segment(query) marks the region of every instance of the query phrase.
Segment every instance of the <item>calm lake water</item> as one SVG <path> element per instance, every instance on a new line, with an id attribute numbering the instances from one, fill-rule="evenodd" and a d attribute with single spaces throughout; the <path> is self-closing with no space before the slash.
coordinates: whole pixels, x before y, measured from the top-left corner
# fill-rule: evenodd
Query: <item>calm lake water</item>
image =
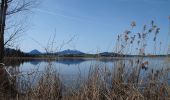
<path id="1" fill-rule="evenodd" d="M 45 73 L 49 71 L 53 72 L 58 74 L 65 84 L 67 84 L 67 85 L 73 82 L 77 79 L 82 79 L 82 80 L 87 78 L 91 69 L 92 69 L 96 66 L 100 68 L 106 67 L 110 72 L 115 72 L 113 71 L 117 68 L 116 64 L 119 63 L 124 62 L 125 64 L 125 68 L 126 72 L 130 71 L 136 67 L 129 64 L 133 62 L 133 63 L 140 58 L 134 57 L 130 57 L 128 58 L 121 58 L 103 59 L 81 58 L 71 59 L 54 60 L 49 62 L 44 60 L 33 60 L 23 61 L 23 62 L 16 65 L 8 65 L 8 70 L 12 75 L 16 75 L 21 76 L 17 79 L 28 81 L 26 80 L 32 80 L 33 83 L 36 84 L 38 79 Z M 144 58 L 144 61 L 149 61 L 149 65 L 141 70 L 140 75 L 141 77 L 145 77 L 146 74 L 154 70 L 155 71 L 161 70 L 169 67 L 170 63 L 170 59 L 169 61 L 166 57 L 157 57 L 151 58 L 147 57 L 149 58 Z M 26 74 L 30 74 L 29 76 Z"/>

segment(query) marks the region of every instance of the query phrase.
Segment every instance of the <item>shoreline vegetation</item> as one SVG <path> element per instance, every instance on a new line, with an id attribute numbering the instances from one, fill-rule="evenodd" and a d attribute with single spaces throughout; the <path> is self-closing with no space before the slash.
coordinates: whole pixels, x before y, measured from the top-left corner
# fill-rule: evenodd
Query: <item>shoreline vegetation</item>
<path id="1" fill-rule="evenodd" d="M 20 50 L 10 49 L 11 48 L 6 48 L 5 51 L 5 58 L 15 58 L 19 59 L 18 58 L 24 59 L 28 58 L 29 59 L 33 58 L 31 59 L 51 59 L 66 58 L 113 58 L 128 57 L 166 57 L 170 56 L 170 54 L 160 54 L 162 55 L 158 54 L 135 54 L 137 55 L 133 54 L 124 54 L 120 53 L 108 52 L 104 52 L 92 54 L 85 53 L 81 52 L 81 54 L 72 54 L 69 52 L 70 54 L 65 53 L 67 54 L 50 53 L 46 53 L 36 54 L 25 53 Z M 71 51 L 70 49 L 69 51 Z"/>
<path id="2" fill-rule="evenodd" d="M 168 57 L 169 59 L 170 55 L 149 55 L 145 56 L 139 55 L 130 55 L 116 56 L 115 57 L 109 56 L 97 56 L 99 55 L 95 56 L 97 55 L 85 56 L 49 56 L 51 55 L 47 56 L 49 55 L 45 56 L 41 56 L 33 55 L 35 56 L 21 57 L 11 57 L 13 56 L 9 57 L 11 56 L 7 57 L 4 57 L 4 59 L 16 59 L 27 60 L 31 59 L 29 60 L 34 59 L 46 60 L 50 60 L 65 59 L 119 59 L 128 58 L 139 57 L 143 58 L 142 57 L 148 58 L 149 56 L 149 58 L 162 57 Z"/>

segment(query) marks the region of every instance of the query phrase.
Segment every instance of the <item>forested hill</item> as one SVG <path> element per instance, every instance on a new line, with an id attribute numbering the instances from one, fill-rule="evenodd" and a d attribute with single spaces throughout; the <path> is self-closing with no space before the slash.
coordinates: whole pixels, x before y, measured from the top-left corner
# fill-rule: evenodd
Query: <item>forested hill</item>
<path id="1" fill-rule="evenodd" d="M 5 56 L 8 57 L 20 57 L 27 56 L 29 55 L 23 52 L 19 49 L 18 50 L 9 48 L 5 48 L 4 52 L 5 50 Z"/>

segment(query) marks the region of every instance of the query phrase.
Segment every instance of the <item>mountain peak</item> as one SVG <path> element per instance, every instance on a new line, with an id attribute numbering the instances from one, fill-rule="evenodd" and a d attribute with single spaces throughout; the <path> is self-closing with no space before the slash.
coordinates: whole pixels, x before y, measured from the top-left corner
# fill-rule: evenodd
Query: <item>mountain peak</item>
<path id="1" fill-rule="evenodd" d="M 58 54 L 63 55 L 68 55 L 72 54 L 76 55 L 79 54 L 77 55 L 82 54 L 86 54 L 80 51 L 76 50 L 66 49 L 68 50 L 65 50 L 58 52 Z"/>
<path id="2" fill-rule="evenodd" d="M 35 55 L 42 54 L 41 52 L 36 49 L 33 50 L 28 53 L 31 54 L 35 54 L 33 55 L 37 54 Z"/>

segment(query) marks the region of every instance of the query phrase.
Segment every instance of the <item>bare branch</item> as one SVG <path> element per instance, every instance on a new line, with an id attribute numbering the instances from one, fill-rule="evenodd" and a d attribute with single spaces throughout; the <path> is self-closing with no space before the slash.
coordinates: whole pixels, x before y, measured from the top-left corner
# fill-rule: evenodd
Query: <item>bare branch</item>
<path id="1" fill-rule="evenodd" d="M 17 38 L 17 34 L 21 32 L 23 30 L 21 29 L 17 29 L 14 33 L 10 35 L 8 39 L 5 41 L 4 46 L 8 44 L 6 43 L 10 43 L 8 42 L 15 40 Z"/>
<path id="2" fill-rule="evenodd" d="M 28 10 L 32 7 L 33 3 L 33 1 L 28 1 L 24 0 L 21 2 L 22 1 L 14 2 L 17 4 L 13 5 L 15 4 L 11 5 L 13 4 L 10 5 L 15 7 L 11 7 L 7 12 L 6 15 L 9 15 L 14 14 L 19 12 Z M 9 3 L 9 4 L 12 3 L 13 0 L 11 0 Z"/>
<path id="3" fill-rule="evenodd" d="M 21 34 L 21 32 L 22 34 L 25 30 L 24 26 L 25 28 L 24 24 L 20 23 L 16 23 L 15 26 L 8 30 L 7 29 L 5 35 L 6 33 L 5 37 L 6 35 L 5 39 L 4 46 L 7 46 L 14 45 L 15 40 L 17 40 Z"/>

